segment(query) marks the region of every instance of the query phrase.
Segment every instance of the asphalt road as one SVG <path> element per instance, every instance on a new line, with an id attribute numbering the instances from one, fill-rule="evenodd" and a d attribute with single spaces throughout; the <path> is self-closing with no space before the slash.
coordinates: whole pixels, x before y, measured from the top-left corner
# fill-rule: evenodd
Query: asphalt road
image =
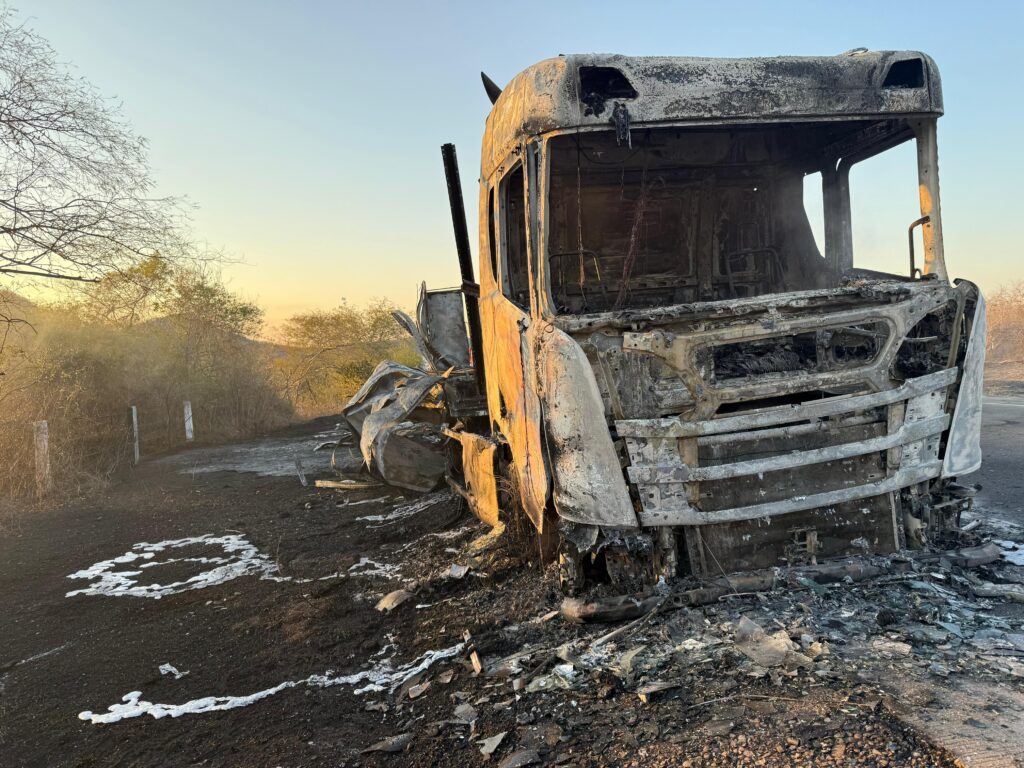
<path id="1" fill-rule="evenodd" d="M 964 482 L 979 483 L 983 488 L 977 500 L 978 507 L 990 516 L 1024 525 L 1024 397 L 986 397 L 983 406 L 983 422 L 982 439 L 983 461 L 980 471 L 962 478 Z"/>

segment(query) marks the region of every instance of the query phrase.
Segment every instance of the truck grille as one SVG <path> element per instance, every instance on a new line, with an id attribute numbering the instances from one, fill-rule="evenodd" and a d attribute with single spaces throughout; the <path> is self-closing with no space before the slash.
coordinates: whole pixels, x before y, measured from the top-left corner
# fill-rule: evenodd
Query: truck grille
<path id="1" fill-rule="evenodd" d="M 642 526 L 712 526 L 790 516 L 784 523 L 815 527 L 814 517 L 831 516 L 833 528 L 838 510 L 859 510 L 892 523 L 881 527 L 885 535 L 877 535 L 879 518 L 865 526 L 875 549 L 892 550 L 899 546 L 891 493 L 938 476 L 941 470 L 939 441 L 950 420 L 945 408 L 947 390 L 957 379 L 956 367 L 909 380 L 894 388 L 873 393 L 844 395 L 697 421 L 674 418 L 616 420 L 617 433 L 625 442 L 630 463 L 626 471 L 638 494 L 638 517 Z M 851 529 L 843 541 L 859 539 L 860 527 L 855 520 L 843 524 Z"/>

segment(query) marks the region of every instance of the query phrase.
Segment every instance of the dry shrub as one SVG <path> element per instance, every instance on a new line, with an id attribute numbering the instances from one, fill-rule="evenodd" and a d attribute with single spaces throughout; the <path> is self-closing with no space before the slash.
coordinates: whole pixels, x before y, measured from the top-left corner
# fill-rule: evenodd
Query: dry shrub
<path id="1" fill-rule="evenodd" d="M 309 418 L 338 412 L 362 384 L 381 360 L 389 359 L 410 366 L 418 366 L 420 361 L 411 340 L 391 316 L 396 306 L 386 299 L 378 299 L 361 308 L 344 303 L 332 310 L 308 312 L 294 316 L 287 321 L 281 331 L 283 351 L 276 362 L 282 388 L 302 416 Z"/>
<path id="2" fill-rule="evenodd" d="M 998 364 L 1013 363 L 1024 365 L 1024 280 L 1020 280 L 1002 287 L 987 298 L 987 318 L 988 322 L 987 357 L 989 362 Z"/>
<path id="3" fill-rule="evenodd" d="M 83 491 L 110 476 L 122 458 L 127 446 L 127 426 L 123 410 L 116 419 L 109 416 L 107 404 L 100 402 L 100 397 L 116 398 L 116 393 L 106 391 L 103 385 L 110 384 L 108 372 L 117 349 L 97 337 L 89 350 L 69 350 L 64 334 L 53 332 L 51 319 L 41 320 L 37 312 L 33 322 L 37 329 L 47 327 L 47 332 L 19 329 L 18 338 L 9 338 L 3 353 L 3 376 L 0 392 L 4 420 L 0 427 L 0 495 L 7 497 L 26 497 L 34 491 L 35 473 L 33 421 L 48 421 L 51 468 L 59 490 L 71 487 Z"/>
<path id="4" fill-rule="evenodd" d="M 505 464 L 505 471 L 498 478 L 498 488 L 501 506 L 505 512 L 501 515 L 505 528 L 503 542 L 509 555 L 520 562 L 538 563 L 543 564 L 543 556 L 540 544 L 540 537 L 534 524 L 527 514 L 522 505 L 518 474 L 513 464 Z"/>
<path id="5" fill-rule="evenodd" d="M 16 19 L 16 11 L 0 4 L 0 218 L 0 278 L 85 281 L 81 290 L 57 306 L 35 307 L 0 287 L 0 491 L 1 513 L 33 490 L 32 421 L 49 422 L 51 463 L 59 490 L 65 494 L 101 483 L 123 465 L 128 448 L 127 406 L 138 405 L 144 450 L 158 452 L 182 441 L 181 400 L 192 400 L 198 437 L 211 441 L 248 435 L 281 423 L 293 416 L 290 404 L 276 389 L 270 349 L 251 340 L 261 327 L 261 309 L 231 294 L 217 278 L 200 267 L 216 258 L 192 240 L 181 201 L 155 197 L 143 138 L 133 132 L 114 101 L 109 101 L 65 63 L 47 41 Z"/>
<path id="6" fill-rule="evenodd" d="M 216 275 L 202 269 L 173 267 L 155 257 L 83 288 L 54 305 L 36 306 L 13 294 L 0 292 L 0 500 L 23 500 L 35 494 L 33 422 L 45 419 L 49 426 L 51 464 L 60 497 L 96 489 L 128 466 L 130 446 L 129 405 L 138 407 L 141 453 L 152 456 L 184 445 L 183 400 L 192 403 L 196 442 L 220 442 L 258 435 L 302 417 L 337 412 L 382 358 L 417 364 L 414 347 L 391 317 L 392 305 L 380 300 L 362 309 L 344 305 L 334 310 L 296 315 L 285 328 L 287 346 L 254 340 L 262 325 L 262 310 L 229 292 Z"/>
<path id="7" fill-rule="evenodd" d="M 277 389 L 272 363 L 273 348 L 247 337 L 259 329 L 260 309 L 233 296 L 213 277 L 194 271 L 161 275 L 158 286 L 145 298 L 146 309 L 133 313 L 130 321 L 104 310 L 103 302 L 109 286 L 72 297 L 58 306 L 38 307 L 8 296 L 9 316 L 25 321 L 7 325 L 0 359 L 0 498 L 24 498 L 34 493 L 33 421 L 46 420 L 49 426 L 51 466 L 59 497 L 91 490 L 128 465 L 130 431 L 127 408 L 138 407 L 141 449 L 146 455 L 165 451 L 184 443 L 183 400 L 192 401 L 197 441 L 212 442 L 250 436 L 289 422 L 294 410 Z"/>

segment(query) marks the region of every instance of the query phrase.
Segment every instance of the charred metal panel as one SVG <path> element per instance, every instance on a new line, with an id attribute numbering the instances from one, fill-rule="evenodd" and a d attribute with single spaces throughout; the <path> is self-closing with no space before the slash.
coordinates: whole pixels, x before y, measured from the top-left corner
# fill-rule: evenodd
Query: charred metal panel
<path id="1" fill-rule="evenodd" d="M 478 381 L 470 368 L 451 372 L 443 382 L 445 408 L 449 417 L 464 423 L 471 422 L 482 422 L 486 425 L 487 417 L 487 406 L 485 393 L 480 391 Z"/>
<path id="2" fill-rule="evenodd" d="M 480 306 L 484 345 L 488 410 L 497 431 L 507 440 L 525 512 L 538 528 L 542 528 L 549 486 L 541 436 L 540 403 L 530 367 L 524 363 L 524 352 L 529 354 L 521 328 L 529 324 L 528 318 L 514 305 L 499 294 L 481 295 Z M 527 373 L 531 373 L 528 384 Z"/>
<path id="3" fill-rule="evenodd" d="M 375 464 L 382 477 L 391 485 L 420 492 L 427 492 L 434 489 L 441 483 L 447 468 L 443 448 L 443 440 L 436 425 L 411 422 L 404 422 L 395 424 L 388 424 L 378 430 L 374 452 Z"/>
<path id="4" fill-rule="evenodd" d="M 693 405 L 693 399 L 686 385 L 677 373 L 661 359 L 653 355 L 623 349 L 621 336 L 605 333 L 597 333 L 584 340 L 583 346 L 594 370 L 598 385 L 609 416 L 618 419 L 654 418 L 667 413 L 680 413 Z"/>
<path id="5" fill-rule="evenodd" d="M 779 558 L 834 557 L 865 549 L 886 553 L 900 547 L 898 496 L 902 490 L 935 479 L 940 473 L 940 445 L 951 419 L 943 407 L 959 371 L 942 366 L 900 382 L 896 362 L 909 332 L 925 318 L 944 312 L 957 293 L 950 286 L 878 282 L 857 291 L 804 292 L 701 305 L 603 314 L 594 325 L 575 325 L 575 335 L 587 353 L 616 436 L 623 441 L 626 478 L 634 489 L 641 527 L 674 526 L 685 539 L 690 567 L 700 574 L 719 566 L 731 569 L 780 564 Z M 687 393 L 670 404 L 658 398 L 658 382 L 673 380 Z M 631 331 L 615 322 L 628 315 Z"/>
<path id="6" fill-rule="evenodd" d="M 449 483 L 466 499 L 475 515 L 484 523 L 495 527 L 499 522 L 499 505 L 497 479 L 495 471 L 496 442 L 482 436 L 462 431 L 446 430 L 444 434 L 460 443 L 461 451 L 462 474 L 466 485 L 458 485 L 449 477 Z"/>
<path id="7" fill-rule="evenodd" d="M 699 411 L 705 415 L 715 414 L 722 403 L 747 401 L 795 393 L 855 386 L 881 389 L 889 386 L 889 368 L 899 346 L 896 342 L 906 335 L 906 331 L 946 297 L 922 291 L 904 304 L 814 314 L 770 317 L 758 326 L 748 320 L 705 325 L 706 329 L 683 334 L 666 329 L 623 333 L 623 348 L 652 353 L 666 360 L 687 382 L 692 394 L 699 399 Z M 713 376 L 714 368 L 706 358 L 708 350 L 737 339 L 768 340 L 782 336 L 809 332 L 810 327 L 825 331 L 841 332 L 848 327 L 866 328 L 881 323 L 888 327 L 881 349 L 871 358 L 850 364 L 834 365 L 822 370 L 816 365 L 809 369 L 784 373 L 749 376 L 726 383 L 717 382 Z"/>
<path id="8" fill-rule="evenodd" d="M 986 346 L 986 307 L 984 298 L 979 290 L 973 286 L 977 296 L 962 376 L 943 462 L 943 477 L 953 477 L 974 472 L 980 467 L 982 459 L 980 440 L 985 350 Z"/>
<path id="9" fill-rule="evenodd" d="M 547 323 L 541 332 L 531 335 L 538 349 L 539 379 L 545 399 L 545 431 L 550 456 L 554 505 L 559 517 L 575 523 L 620 527 L 636 527 L 637 519 L 623 479 L 619 460 L 606 424 L 600 393 L 591 366 L 579 345 L 567 335 Z"/>
<path id="10" fill-rule="evenodd" d="M 837 56 L 724 59 L 684 57 L 630 57 L 602 54 L 563 56 L 542 61 L 523 71 L 505 86 L 488 116 L 482 161 L 483 174 L 487 178 L 523 138 L 558 129 L 592 126 L 607 127 L 614 103 L 625 104 L 632 123 L 671 123 L 748 118 L 771 120 L 826 116 L 830 117 L 899 114 L 940 115 L 943 110 L 940 77 L 935 63 L 923 53 L 906 51 L 865 51 Z M 886 85 L 886 77 L 895 61 L 921 61 L 921 86 Z M 614 92 L 606 90 L 604 99 L 588 77 L 581 88 L 581 70 L 614 69 L 620 82 Z"/>
<path id="11" fill-rule="evenodd" d="M 503 295 L 499 275 L 493 267 L 501 260 L 489 258 L 495 243 L 490 242 L 489 226 L 494 220 L 494 210 L 488 206 L 488 186 L 482 184 L 480 202 L 480 253 L 488 256 L 481 265 L 479 307 L 483 340 L 483 364 L 486 370 L 486 400 L 493 433 L 507 441 L 512 460 L 512 469 L 524 511 L 538 529 L 542 529 L 549 493 L 549 483 L 541 434 L 541 406 L 535 382 L 530 349 L 526 346 L 524 335 L 531 322 L 529 315 Z M 497 185 L 497 178 L 488 182 Z"/>
<path id="12" fill-rule="evenodd" d="M 898 533 L 894 521 L 892 494 L 881 495 L 790 514 L 781 519 L 748 521 L 705 525 L 688 533 L 696 538 L 701 557 L 692 570 L 697 573 L 718 574 L 716 562 L 728 567 L 730 571 L 752 570 L 785 565 L 811 564 L 821 560 L 856 555 L 893 552 L 899 548 Z"/>
<path id="13" fill-rule="evenodd" d="M 447 367 L 467 367 L 470 363 L 469 347 L 465 321 L 462 293 L 461 289 L 438 290 L 428 291 L 424 283 L 421 288 L 417 311 L 417 323 L 423 334 L 426 344 L 437 356 L 439 363 Z"/>
<path id="14" fill-rule="evenodd" d="M 633 330 L 664 325 L 676 322 L 719 322 L 725 324 L 751 318 L 768 320 L 817 311 L 833 312 L 858 307 L 881 306 L 909 299 L 913 296 L 940 290 L 947 299 L 948 287 L 902 281 L 890 275 L 873 281 L 852 281 L 834 288 L 766 294 L 737 301 L 689 302 L 642 309 L 624 309 L 620 311 L 560 316 L 553 320 L 556 326 L 574 336 L 587 332 L 610 330 Z"/>
<path id="15" fill-rule="evenodd" d="M 360 450 L 367 467 L 373 467 L 390 484 L 416 491 L 429 491 L 438 485 L 444 475 L 446 466 L 441 448 L 443 440 L 436 425 L 441 419 L 439 403 L 441 377 L 385 360 L 379 365 L 342 411 L 344 418 L 360 436 Z"/>

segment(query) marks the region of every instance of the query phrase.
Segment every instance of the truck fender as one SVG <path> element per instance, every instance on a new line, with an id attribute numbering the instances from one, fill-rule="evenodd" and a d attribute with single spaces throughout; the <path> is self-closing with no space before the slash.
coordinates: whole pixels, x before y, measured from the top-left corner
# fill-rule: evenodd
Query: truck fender
<path id="1" fill-rule="evenodd" d="M 603 403 L 593 371 L 580 345 L 569 336 L 549 323 L 543 321 L 532 324 L 533 348 L 537 350 L 538 378 L 545 436 L 552 480 L 552 501 L 559 517 L 574 523 L 615 527 L 637 527 L 638 522 L 606 420 Z"/>
<path id="2" fill-rule="evenodd" d="M 962 372 L 959 390 L 948 435 L 942 469 L 942 477 L 947 478 L 971 473 L 980 468 L 982 457 L 980 445 L 985 351 L 987 330 L 985 300 L 980 290 L 972 284 L 967 284 L 972 286 L 977 299 L 968 339 L 968 345 L 962 365 Z M 961 287 L 967 281 L 959 281 Z"/>

